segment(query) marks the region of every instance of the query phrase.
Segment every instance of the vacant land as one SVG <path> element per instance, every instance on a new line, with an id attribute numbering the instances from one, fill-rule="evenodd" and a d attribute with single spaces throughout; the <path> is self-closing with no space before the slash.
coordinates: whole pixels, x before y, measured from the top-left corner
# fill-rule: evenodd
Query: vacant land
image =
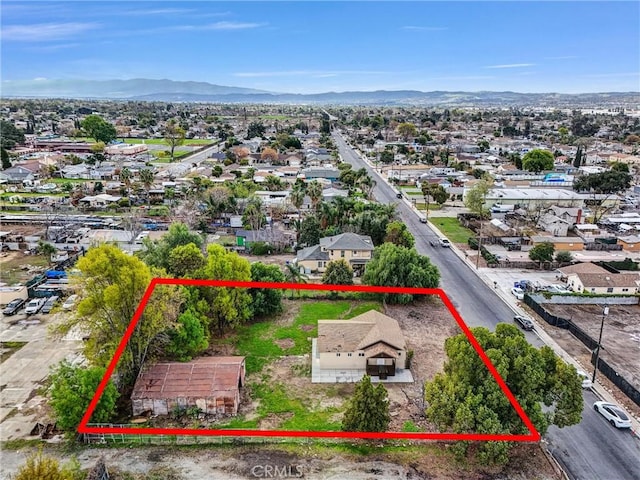
<path id="1" fill-rule="evenodd" d="M 459 224 L 458 218 L 442 217 L 431 218 L 431 222 L 453 243 L 467 245 L 468 239 L 476 235 L 469 229 Z"/>
<path id="2" fill-rule="evenodd" d="M 547 480 L 563 478 L 556 474 L 538 445 L 522 445 L 514 449 L 510 463 L 502 469 L 481 467 L 467 461 L 456 461 L 445 443 L 422 443 L 418 445 L 394 447 L 361 443 L 332 445 L 319 442 L 313 442 L 305 445 L 269 445 L 177 447 L 173 446 L 126 448 L 86 448 L 74 453 L 83 469 L 91 468 L 102 456 L 113 480 L 177 480 L 200 479 L 235 480 L 251 478 L 294 478 L 299 471 L 307 480 L 374 480 L 460 479 L 471 480 Z M 3 463 L 0 480 L 7 480 L 36 448 L 23 448 L 17 451 L 12 448 L 3 451 Z M 48 445 L 43 452 L 67 460 L 72 457 L 69 453 Z M 276 467 L 280 470 L 291 471 L 292 475 L 277 476 L 272 473 Z M 265 467 L 270 469 L 271 477 L 265 476 Z"/>
<path id="3" fill-rule="evenodd" d="M 152 426 L 167 426 L 177 421 L 180 426 L 192 428 L 230 428 L 298 430 L 309 431 L 339 431 L 347 401 L 354 393 L 354 384 L 311 384 L 311 339 L 317 337 L 317 320 L 322 319 L 349 319 L 374 308 L 396 319 L 404 333 L 408 350 L 414 351 L 411 370 L 415 380 L 413 384 L 386 384 L 390 403 L 391 431 L 436 431 L 424 416 L 423 384 L 441 371 L 445 359 L 444 340 L 460 332 L 446 307 L 435 297 L 419 298 L 410 305 L 394 305 L 385 307 L 377 301 L 346 299 L 312 301 L 303 299 L 284 300 L 284 313 L 275 318 L 244 326 L 211 347 L 209 353 L 213 355 L 237 354 L 246 356 L 247 378 L 238 417 L 226 420 L 207 419 L 196 415 L 174 419 L 151 419 Z"/>
<path id="4" fill-rule="evenodd" d="M 619 372 L 631 384 L 640 389 L 640 365 L 637 361 L 640 357 L 640 305 L 612 305 L 606 318 L 605 317 L 600 357 Z M 555 315 L 569 319 L 597 341 L 601 324 L 603 307 L 599 305 L 575 305 L 545 304 L 545 308 Z M 567 330 L 554 327 L 542 321 L 538 322 L 547 330 L 562 347 L 582 364 L 587 372 L 591 372 L 593 368 L 590 362 L 591 354 L 590 350 Z M 616 398 L 637 416 L 640 416 L 640 408 L 621 393 Z M 598 373 L 598 381 L 608 386 L 610 391 L 621 392 L 603 375 Z"/>
<path id="5" fill-rule="evenodd" d="M 34 274 L 42 273 L 50 264 L 49 259 L 39 255 L 26 255 L 20 251 L 14 252 L 3 252 L 0 256 L 0 282 L 9 285 L 13 285 L 26 282 L 32 278 Z"/>

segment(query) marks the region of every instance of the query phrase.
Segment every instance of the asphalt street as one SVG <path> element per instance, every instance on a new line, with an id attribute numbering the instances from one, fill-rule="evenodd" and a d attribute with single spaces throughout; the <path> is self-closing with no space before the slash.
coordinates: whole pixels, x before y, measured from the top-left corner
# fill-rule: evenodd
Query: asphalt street
<path id="1" fill-rule="evenodd" d="M 514 312 L 502 299 L 475 274 L 467 264 L 448 248 L 433 246 L 428 242 L 437 240 L 438 236 L 428 225 L 421 223 L 418 217 L 402 200 L 397 198 L 392 188 L 352 149 L 348 146 L 342 136 L 334 131 L 333 136 L 343 161 L 350 163 L 357 169 L 365 167 L 377 183 L 373 193 L 377 201 L 388 204 L 395 202 L 399 216 L 414 236 L 418 252 L 429 257 L 440 270 L 442 287 L 468 326 L 483 326 L 493 330 L 498 322 L 512 322 Z M 605 480 L 640 479 L 640 441 L 629 431 L 619 431 L 608 424 L 604 418 L 593 410 L 592 405 L 598 398 L 590 391 L 585 391 L 583 417 L 580 424 L 560 429 L 554 427 L 550 429 L 544 439 L 553 455 L 561 464 L 570 478 L 577 480 Z M 526 338 L 532 345 L 539 347 L 545 344 L 535 333 L 526 332 Z"/>

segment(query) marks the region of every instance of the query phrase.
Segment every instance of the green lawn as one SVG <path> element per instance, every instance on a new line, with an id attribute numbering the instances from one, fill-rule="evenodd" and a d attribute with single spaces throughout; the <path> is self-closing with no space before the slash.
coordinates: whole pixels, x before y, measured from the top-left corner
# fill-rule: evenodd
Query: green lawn
<path id="1" fill-rule="evenodd" d="M 453 243 L 467 243 L 468 239 L 476 235 L 469 229 L 460 225 L 460 224 L 457 218 L 445 217 L 432 217 L 430 222 L 434 225 Z"/>
<path id="2" fill-rule="evenodd" d="M 269 374 L 268 365 L 282 356 L 299 356 L 311 353 L 311 338 L 317 337 L 317 321 L 321 319 L 345 319 L 354 317 L 370 310 L 382 308 L 379 302 L 345 300 L 341 299 L 334 301 L 311 301 L 297 300 L 302 303 L 299 311 L 291 325 L 282 326 L 277 324 L 275 319 L 240 327 L 235 335 L 227 340 L 236 347 L 237 353 L 246 357 L 247 374 L 259 374 L 259 380 L 250 383 L 251 398 L 260 402 L 256 412 L 258 418 L 246 419 L 239 417 L 222 424 L 219 428 L 258 428 L 260 420 L 274 416 L 283 418 L 280 428 L 285 430 L 318 431 L 334 431 L 340 429 L 340 422 L 336 420 L 336 415 L 343 411 L 344 407 L 323 406 L 320 399 L 333 397 L 342 399 L 346 394 L 343 385 L 317 385 L 309 391 L 302 392 L 291 388 L 285 383 L 273 381 Z M 297 365 L 290 375 L 309 378 L 309 366 Z M 284 349 L 275 342 L 285 339 L 293 342 L 292 346 Z"/>
<path id="3" fill-rule="evenodd" d="M 312 303 L 304 303 L 301 307 L 300 311 L 290 326 L 279 326 L 269 320 L 240 327 L 237 331 L 237 336 L 230 339 L 230 343 L 235 344 L 239 355 L 245 355 L 247 372 L 260 372 L 265 365 L 275 358 L 282 355 L 302 355 L 310 352 L 311 348 L 310 338 L 317 336 L 317 320 L 322 319 L 334 319 L 351 318 L 367 311 L 381 308 L 379 302 L 360 302 L 353 304 L 349 301 L 320 301 Z M 284 350 L 274 342 L 285 339 L 290 339 L 294 342 L 293 346 Z"/>

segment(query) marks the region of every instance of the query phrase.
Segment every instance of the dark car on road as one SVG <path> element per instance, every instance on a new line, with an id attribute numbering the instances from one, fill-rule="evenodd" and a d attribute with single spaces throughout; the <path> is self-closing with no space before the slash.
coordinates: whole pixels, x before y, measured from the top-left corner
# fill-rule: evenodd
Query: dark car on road
<path id="1" fill-rule="evenodd" d="M 22 299 L 14 299 L 4 308 L 3 313 L 4 315 L 8 316 L 16 314 L 24 305 L 26 300 Z"/>
<path id="2" fill-rule="evenodd" d="M 532 321 L 529 319 L 523 316 L 514 316 L 514 321 L 520 325 L 522 329 L 527 330 L 525 331 L 530 331 L 534 329 L 534 325 Z"/>

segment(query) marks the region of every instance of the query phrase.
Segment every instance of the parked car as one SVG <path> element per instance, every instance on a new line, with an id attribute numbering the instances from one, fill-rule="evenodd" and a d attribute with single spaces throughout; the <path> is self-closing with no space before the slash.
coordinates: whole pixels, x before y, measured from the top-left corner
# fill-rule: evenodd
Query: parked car
<path id="1" fill-rule="evenodd" d="M 38 313 L 44 305 L 47 299 L 43 298 L 34 298 L 28 302 L 25 308 L 25 314 L 30 315 Z"/>
<path id="2" fill-rule="evenodd" d="M 57 301 L 58 301 L 59 297 L 54 295 L 55 296 L 48 297 L 45 302 L 41 310 L 41 312 L 46 314 L 50 313 L 54 306 Z"/>
<path id="3" fill-rule="evenodd" d="M 8 303 L 4 309 L 3 312 L 4 315 L 8 316 L 16 314 L 24 305 L 25 304 L 25 300 L 20 298 L 17 298 Z"/>
<path id="4" fill-rule="evenodd" d="M 631 423 L 630 418 L 627 413 L 622 410 L 619 406 L 607 402 L 599 401 L 594 403 L 593 407 L 595 411 L 601 414 L 604 418 L 608 420 L 611 425 L 617 428 L 631 428 Z"/>
<path id="5" fill-rule="evenodd" d="M 62 307 L 65 310 L 71 309 L 75 304 L 79 296 L 74 294 L 68 297 L 63 304 Z"/>
<path id="6" fill-rule="evenodd" d="M 532 321 L 529 319 L 523 316 L 514 316 L 514 321 L 518 324 L 520 325 L 523 330 L 530 331 L 534 329 L 534 325 Z"/>
<path id="7" fill-rule="evenodd" d="M 511 293 L 519 300 L 523 300 L 524 298 L 524 294 L 525 294 L 524 290 L 518 287 L 514 287 L 511 289 Z"/>
<path id="8" fill-rule="evenodd" d="M 581 384 L 582 388 L 591 388 L 592 386 L 592 382 L 589 375 L 586 372 L 582 371 L 578 371 L 577 374 L 579 378 L 580 378 L 582 383 Z"/>
<path id="9" fill-rule="evenodd" d="M 450 241 L 448 239 L 444 238 L 440 238 L 439 241 L 441 247 L 444 247 L 449 248 L 451 245 Z"/>

